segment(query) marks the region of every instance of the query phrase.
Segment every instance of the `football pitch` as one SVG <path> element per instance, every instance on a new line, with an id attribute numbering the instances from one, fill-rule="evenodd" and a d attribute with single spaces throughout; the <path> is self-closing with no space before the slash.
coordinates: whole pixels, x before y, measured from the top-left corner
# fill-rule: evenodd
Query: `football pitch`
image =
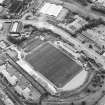
<path id="1" fill-rule="evenodd" d="M 54 84 L 58 87 L 60 88 L 64 86 L 67 83 L 77 74 L 82 70 L 82 67 L 78 64 L 65 54 L 58 49 L 56 48 L 52 45 L 48 43 L 46 43 L 44 44 L 36 50 L 34 51 L 32 51 L 32 53 L 26 56 L 25 60 L 34 67 L 35 70 L 39 72 L 43 75 Z"/>

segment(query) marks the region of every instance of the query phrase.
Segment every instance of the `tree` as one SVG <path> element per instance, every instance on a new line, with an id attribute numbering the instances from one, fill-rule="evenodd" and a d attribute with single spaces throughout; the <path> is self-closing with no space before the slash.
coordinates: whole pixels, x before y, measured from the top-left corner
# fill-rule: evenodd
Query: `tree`
<path id="1" fill-rule="evenodd" d="M 86 105 L 86 103 L 87 102 L 83 101 L 82 100 L 81 105 Z"/>

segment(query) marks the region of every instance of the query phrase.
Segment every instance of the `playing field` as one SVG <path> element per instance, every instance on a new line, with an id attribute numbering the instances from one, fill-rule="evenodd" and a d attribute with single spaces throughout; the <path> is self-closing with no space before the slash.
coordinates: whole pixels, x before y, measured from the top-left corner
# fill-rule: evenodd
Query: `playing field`
<path id="1" fill-rule="evenodd" d="M 82 67 L 80 66 L 69 57 L 67 55 L 60 51 L 56 48 L 50 44 L 48 43 L 47 43 L 43 45 L 36 50 L 32 52 L 32 53 L 27 56 L 26 57 L 26 61 L 31 64 L 34 68 L 34 69 L 38 71 L 42 74 L 49 80 L 53 83 L 58 87 L 62 87 L 72 78 L 79 72 L 80 72 L 81 69 L 82 71 Z"/>

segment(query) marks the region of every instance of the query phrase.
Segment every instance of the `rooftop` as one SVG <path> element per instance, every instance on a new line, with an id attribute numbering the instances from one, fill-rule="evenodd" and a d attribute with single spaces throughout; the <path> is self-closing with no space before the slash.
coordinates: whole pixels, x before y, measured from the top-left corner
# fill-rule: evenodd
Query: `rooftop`
<path id="1" fill-rule="evenodd" d="M 43 13 L 44 14 L 51 15 L 57 17 L 60 12 L 61 11 L 63 7 L 61 5 L 57 5 L 49 3 L 45 3 L 43 7 L 41 8 L 39 12 Z"/>

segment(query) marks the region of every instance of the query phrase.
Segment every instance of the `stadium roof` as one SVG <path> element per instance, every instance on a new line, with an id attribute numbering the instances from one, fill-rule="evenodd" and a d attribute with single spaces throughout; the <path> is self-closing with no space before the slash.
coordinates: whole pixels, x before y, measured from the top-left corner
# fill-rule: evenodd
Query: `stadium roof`
<path id="1" fill-rule="evenodd" d="M 57 5 L 49 3 L 45 3 L 43 7 L 41 8 L 39 12 L 43 13 L 44 14 L 51 15 L 57 17 L 60 12 L 61 11 L 63 7 L 61 5 Z"/>

